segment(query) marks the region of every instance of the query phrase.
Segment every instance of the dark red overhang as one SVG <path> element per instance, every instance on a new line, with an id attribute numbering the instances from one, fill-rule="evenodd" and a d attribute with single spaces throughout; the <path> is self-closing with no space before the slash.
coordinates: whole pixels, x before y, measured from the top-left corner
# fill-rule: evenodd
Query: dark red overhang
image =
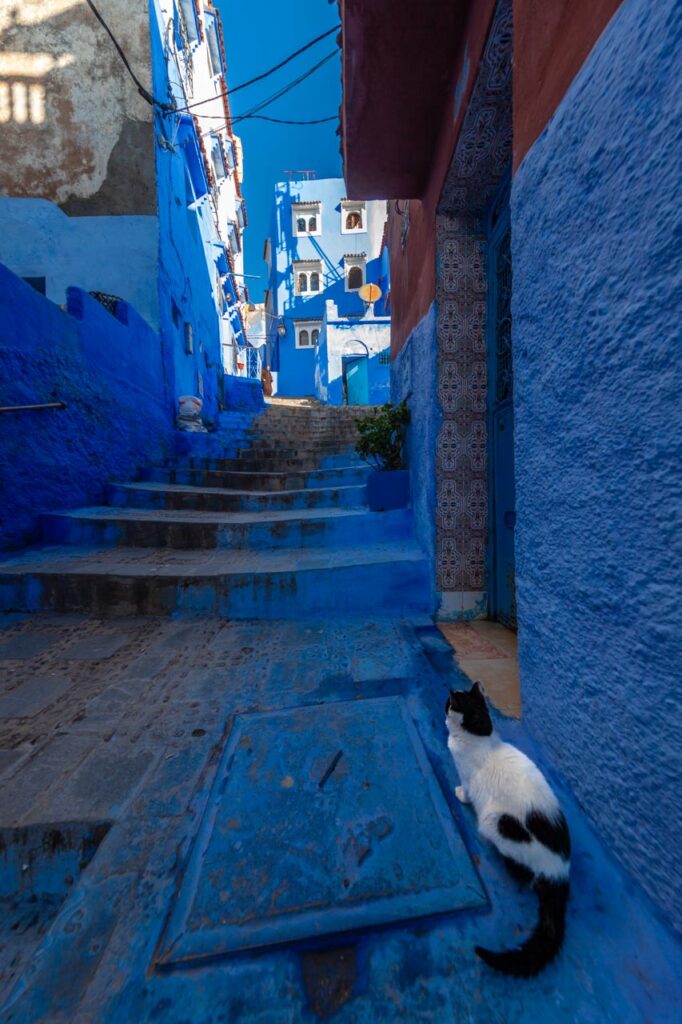
<path id="1" fill-rule="evenodd" d="M 385 198 L 411 198 L 421 196 L 426 188 L 446 109 L 451 106 L 454 88 L 453 75 L 471 0 L 342 0 L 343 91 L 342 112 L 344 172 L 349 197 L 360 199 Z"/>

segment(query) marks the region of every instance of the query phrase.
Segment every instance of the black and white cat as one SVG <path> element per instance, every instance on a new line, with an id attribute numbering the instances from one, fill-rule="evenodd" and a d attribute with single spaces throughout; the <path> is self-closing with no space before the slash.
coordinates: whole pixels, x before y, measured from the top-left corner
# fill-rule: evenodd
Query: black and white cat
<path id="1" fill-rule="evenodd" d="M 462 783 L 455 791 L 460 802 L 472 804 L 476 812 L 479 832 L 498 849 L 511 873 L 517 880 L 531 883 L 539 899 L 539 920 L 534 932 L 520 947 L 499 953 L 476 946 L 476 953 L 490 966 L 503 973 L 526 977 L 537 974 L 556 957 L 563 943 L 566 906 L 569 894 L 570 840 L 568 828 L 557 798 L 537 766 L 517 748 L 501 740 L 494 730 L 485 698 L 477 682 L 470 691 L 451 691 L 446 706 L 446 724 L 449 732 L 448 745 Z"/>

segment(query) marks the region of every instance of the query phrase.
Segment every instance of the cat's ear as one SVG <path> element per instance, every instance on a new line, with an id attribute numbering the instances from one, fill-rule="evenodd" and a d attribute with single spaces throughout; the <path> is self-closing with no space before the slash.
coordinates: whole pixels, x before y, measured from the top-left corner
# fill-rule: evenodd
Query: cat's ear
<path id="1" fill-rule="evenodd" d="M 472 687 L 471 692 L 479 697 L 485 701 L 485 696 L 482 690 L 481 685 L 479 681 L 475 681 Z"/>

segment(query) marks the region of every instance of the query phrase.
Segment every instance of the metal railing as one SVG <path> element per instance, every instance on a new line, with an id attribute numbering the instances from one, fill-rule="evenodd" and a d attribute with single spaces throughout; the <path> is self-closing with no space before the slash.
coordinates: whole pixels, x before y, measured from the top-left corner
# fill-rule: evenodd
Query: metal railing
<path id="1" fill-rule="evenodd" d="M 66 409 L 66 403 L 59 401 L 56 402 L 18 405 L 0 406 L 0 413 L 31 410 L 50 409 Z"/>

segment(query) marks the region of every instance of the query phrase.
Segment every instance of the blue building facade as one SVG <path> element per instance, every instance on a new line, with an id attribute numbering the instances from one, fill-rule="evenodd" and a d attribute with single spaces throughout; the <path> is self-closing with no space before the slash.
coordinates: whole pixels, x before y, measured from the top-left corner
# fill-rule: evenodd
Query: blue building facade
<path id="1" fill-rule="evenodd" d="M 268 265 L 267 318 L 272 367 L 277 373 L 277 392 L 283 396 L 314 396 L 329 404 L 374 404 L 387 399 L 389 374 L 390 319 L 385 288 L 380 299 L 368 308 L 358 293 L 366 283 L 379 284 L 382 279 L 381 249 L 386 213 L 384 201 L 356 202 L 346 199 L 344 182 L 341 178 L 282 182 L 276 184 L 270 235 L 266 241 L 265 258 Z"/>

